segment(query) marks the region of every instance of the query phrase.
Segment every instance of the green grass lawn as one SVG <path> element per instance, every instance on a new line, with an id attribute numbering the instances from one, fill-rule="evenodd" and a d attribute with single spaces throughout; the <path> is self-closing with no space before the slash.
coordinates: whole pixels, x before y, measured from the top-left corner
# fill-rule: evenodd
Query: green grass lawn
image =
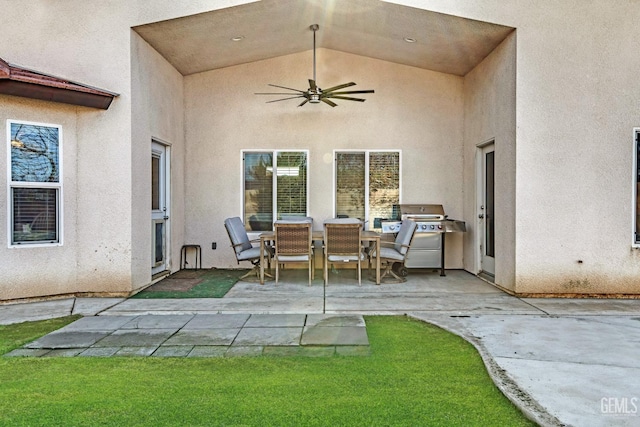
<path id="1" fill-rule="evenodd" d="M 469 343 L 436 327 L 403 317 L 366 317 L 371 349 L 369 357 L 338 356 L 315 358 L 294 357 L 216 358 L 211 359 L 159 358 L 0 358 L 0 425 L 21 426 L 57 425 L 62 426 L 211 425 L 290 426 L 389 425 L 414 426 L 508 426 L 533 425 L 500 392 L 491 381 L 478 354 Z M 5 353 L 69 322 L 68 318 L 0 327 L 0 353 Z"/>

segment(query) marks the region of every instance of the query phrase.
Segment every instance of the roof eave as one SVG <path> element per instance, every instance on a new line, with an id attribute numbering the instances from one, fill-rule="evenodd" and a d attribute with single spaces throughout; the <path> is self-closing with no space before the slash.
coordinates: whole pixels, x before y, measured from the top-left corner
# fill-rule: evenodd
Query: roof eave
<path id="1" fill-rule="evenodd" d="M 102 109 L 107 110 L 113 100 L 118 94 L 71 81 L 8 63 L 0 58 L 0 93 L 17 96 Z"/>

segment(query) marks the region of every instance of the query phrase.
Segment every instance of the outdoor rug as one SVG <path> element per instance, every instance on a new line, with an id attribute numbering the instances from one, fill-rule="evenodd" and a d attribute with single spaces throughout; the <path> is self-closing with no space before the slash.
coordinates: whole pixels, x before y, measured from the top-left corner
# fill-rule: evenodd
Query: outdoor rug
<path id="1" fill-rule="evenodd" d="M 222 298 L 233 286 L 247 270 L 203 269 L 198 270 L 181 270 L 154 284 L 135 295 L 131 298 L 147 299 L 162 298 Z"/>

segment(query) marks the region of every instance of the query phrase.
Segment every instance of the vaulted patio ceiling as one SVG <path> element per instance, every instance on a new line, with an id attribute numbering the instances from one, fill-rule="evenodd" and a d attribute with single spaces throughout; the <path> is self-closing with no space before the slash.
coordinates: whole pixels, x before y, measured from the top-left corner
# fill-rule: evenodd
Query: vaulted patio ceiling
<path id="1" fill-rule="evenodd" d="M 161 54 L 183 75 L 187 75 L 276 57 L 311 50 L 312 36 L 309 26 L 315 23 L 321 25 L 317 35 L 317 47 L 330 49 L 416 67 L 462 76 L 469 72 L 503 41 L 514 29 L 510 27 L 437 13 L 376 0 L 264 0 L 256 2 L 191 16 L 138 26 L 133 29 Z M 414 43 L 406 42 L 405 38 L 415 39 Z M 235 37 L 242 37 L 241 41 L 231 41 Z"/>

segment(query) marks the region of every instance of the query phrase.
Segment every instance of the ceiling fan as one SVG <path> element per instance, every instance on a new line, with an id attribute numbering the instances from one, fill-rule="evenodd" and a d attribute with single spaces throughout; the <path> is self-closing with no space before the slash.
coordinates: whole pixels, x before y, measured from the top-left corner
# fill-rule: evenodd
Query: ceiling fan
<path id="1" fill-rule="evenodd" d="M 279 93 L 254 93 L 257 95 L 295 95 L 273 100 L 266 102 L 270 103 L 299 98 L 305 98 L 298 106 L 302 106 L 307 103 L 316 104 L 322 102 L 332 107 L 338 105 L 330 99 L 337 99 L 353 101 L 364 102 L 365 99 L 344 95 L 374 93 L 374 90 L 340 91 L 342 89 L 357 85 L 353 82 L 346 83 L 336 86 L 324 90 L 317 86 L 316 79 L 316 33 L 320 25 L 314 24 L 309 27 L 313 32 L 313 79 L 309 79 L 309 89 L 305 90 L 300 90 L 272 84 L 268 85 L 274 87 L 288 90 L 293 92 Z"/>

